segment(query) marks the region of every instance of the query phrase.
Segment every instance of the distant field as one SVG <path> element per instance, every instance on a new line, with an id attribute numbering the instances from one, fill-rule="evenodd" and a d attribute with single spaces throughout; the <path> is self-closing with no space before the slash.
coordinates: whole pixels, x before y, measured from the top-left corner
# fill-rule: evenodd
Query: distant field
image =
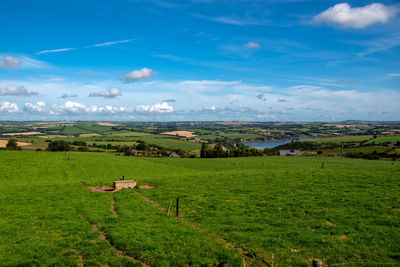
<path id="1" fill-rule="evenodd" d="M 202 144 L 194 142 L 175 139 L 159 138 L 143 138 L 140 140 L 144 140 L 147 143 L 162 146 L 167 148 L 176 149 L 181 149 L 185 151 L 187 151 L 200 150 L 202 145 Z"/>
<path id="2" fill-rule="evenodd" d="M 355 142 L 364 141 L 372 138 L 374 136 L 370 135 L 361 135 L 359 136 L 344 136 L 336 137 L 318 138 L 305 140 L 302 142 L 312 142 L 327 143 L 331 143 L 350 142 Z"/>
<path id="3" fill-rule="evenodd" d="M 350 152 L 356 153 L 360 152 L 367 153 L 371 153 L 375 151 L 379 153 L 384 152 L 385 152 L 391 149 L 391 147 L 385 146 L 362 146 L 364 147 L 351 148 L 335 149 L 331 149 L 323 150 L 324 153 L 339 153 L 339 154 L 343 152 L 345 153 Z"/>
<path id="4" fill-rule="evenodd" d="M 168 132 L 160 133 L 164 135 L 169 135 L 185 137 L 192 137 L 197 136 L 193 133 L 195 132 L 187 131 L 171 131 L 173 132 Z"/>
<path id="5" fill-rule="evenodd" d="M 39 135 L 43 133 L 39 132 L 33 131 L 31 132 L 22 132 L 8 133 L 4 133 L 1 135 L 8 136 L 22 136 L 35 135 Z"/>
<path id="6" fill-rule="evenodd" d="M 310 266 L 313 258 L 320 258 L 328 265 L 341 264 L 356 266 L 381 263 L 385 266 L 397 266 L 400 254 L 400 200 L 399 196 L 400 162 L 358 160 L 354 159 L 318 157 L 271 157 L 212 159 L 135 158 L 97 153 L 62 153 L 15 151 L 0 151 L 0 200 L 2 204 L 0 223 L 0 262 L 5 265 L 101 265 L 124 266 L 132 260 L 122 256 L 124 253 L 153 266 L 214 266 L 222 262 L 241 267 L 244 259 L 247 266 L 268 266 L 261 261 L 271 263 L 274 256 L 274 266 Z M 139 185 L 154 185 L 155 189 L 138 189 L 107 193 L 90 192 L 85 186 L 111 185 L 114 179 L 122 176 L 138 180 Z M 175 198 L 180 197 L 180 213 L 184 220 L 165 216 L 165 209 L 172 200 L 171 213 L 175 212 Z M 155 202 L 150 204 L 143 196 Z M 322 161 L 326 168 L 320 168 Z"/>
<path id="7" fill-rule="evenodd" d="M 200 135 L 197 137 L 204 140 L 211 139 L 222 138 L 226 138 L 230 140 L 236 139 L 253 140 L 257 139 L 259 137 L 265 137 L 262 135 L 254 134 L 250 134 L 232 133 L 223 133 L 219 134 L 214 134 Z"/>
<path id="8" fill-rule="evenodd" d="M 8 142 L 8 140 L 0 140 L 0 148 L 5 148 Z M 25 146 L 31 145 L 30 143 L 18 142 L 17 141 L 17 145 L 22 147 Z"/>
<path id="9" fill-rule="evenodd" d="M 61 134 L 69 135 L 82 134 L 91 133 L 91 131 L 90 130 L 86 130 L 79 128 L 75 126 L 67 126 L 62 130 Z"/>
<path id="10" fill-rule="evenodd" d="M 370 143 L 379 144 L 389 142 L 393 143 L 398 142 L 400 142 L 400 135 L 392 135 L 390 136 L 378 136 L 378 137 L 371 140 L 367 143 L 372 144 Z"/>

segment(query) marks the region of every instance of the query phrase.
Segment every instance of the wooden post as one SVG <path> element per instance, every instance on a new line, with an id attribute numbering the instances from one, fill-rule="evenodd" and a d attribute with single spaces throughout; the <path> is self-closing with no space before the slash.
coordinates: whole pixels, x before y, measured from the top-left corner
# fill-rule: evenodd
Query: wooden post
<path id="1" fill-rule="evenodd" d="M 176 217 L 179 217 L 179 198 L 177 198 L 176 201 Z"/>
<path id="2" fill-rule="evenodd" d="M 166 214 L 168 217 L 169 215 L 172 202 L 170 200 L 169 203 Z"/>
<path id="3" fill-rule="evenodd" d="M 312 262 L 312 266 L 315 267 L 322 267 L 323 265 L 322 260 L 317 259 L 313 259 Z"/>

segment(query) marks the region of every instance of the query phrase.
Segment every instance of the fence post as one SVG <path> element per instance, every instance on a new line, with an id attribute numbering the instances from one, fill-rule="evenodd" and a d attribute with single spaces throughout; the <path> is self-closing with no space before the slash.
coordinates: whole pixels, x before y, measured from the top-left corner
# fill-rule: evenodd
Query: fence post
<path id="1" fill-rule="evenodd" d="M 323 265 L 323 264 L 322 260 L 317 259 L 313 259 L 312 262 L 312 266 L 315 267 L 322 267 Z"/>
<path id="2" fill-rule="evenodd" d="M 179 217 L 179 198 L 177 198 L 176 201 L 176 217 Z"/>
<path id="3" fill-rule="evenodd" d="M 167 211 L 166 215 L 169 216 L 171 205 L 172 204 L 170 199 L 169 204 L 167 210 Z"/>

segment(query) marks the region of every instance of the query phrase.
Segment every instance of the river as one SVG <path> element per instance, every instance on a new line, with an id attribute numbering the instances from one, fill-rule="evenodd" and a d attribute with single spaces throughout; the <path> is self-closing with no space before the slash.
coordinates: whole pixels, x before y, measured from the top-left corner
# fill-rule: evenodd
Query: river
<path id="1" fill-rule="evenodd" d="M 247 146 L 257 148 L 262 150 L 266 148 L 273 148 L 277 146 L 283 145 L 291 142 L 293 140 L 283 140 L 279 141 L 267 141 L 255 142 L 257 141 L 249 142 L 244 142 L 243 144 Z M 309 139 L 311 138 L 301 138 L 297 140 L 304 140 Z"/>

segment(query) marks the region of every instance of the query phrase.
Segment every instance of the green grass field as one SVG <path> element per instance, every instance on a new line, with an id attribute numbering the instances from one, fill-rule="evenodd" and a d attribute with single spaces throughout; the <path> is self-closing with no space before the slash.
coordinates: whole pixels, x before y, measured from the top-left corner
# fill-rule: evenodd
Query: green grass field
<path id="1" fill-rule="evenodd" d="M 344 136 L 336 137 L 318 138 L 305 140 L 302 142 L 311 142 L 328 143 L 332 143 L 351 142 L 359 142 L 371 139 L 374 136 L 370 135 L 358 135 L 354 136 Z"/>
<path id="2" fill-rule="evenodd" d="M 393 143 L 398 142 L 400 142 L 400 135 L 392 135 L 390 136 L 378 136 L 378 137 L 371 140 L 367 143 L 372 144 L 370 143 L 379 144 L 389 142 Z"/>
<path id="3" fill-rule="evenodd" d="M 271 264 L 274 256 L 274 266 L 310 266 L 311 259 L 320 258 L 327 264 L 346 263 L 351 266 L 371 266 L 366 263 L 400 264 L 400 162 L 358 160 L 354 159 L 306 157 L 273 157 L 210 159 L 137 158 L 94 153 L 61 153 L 18 151 L 0 151 L 0 202 L 0 265 L 12 266 L 29 265 L 106 265 L 117 266 L 133 264 L 132 259 L 155 266 L 210 266 L 225 261 L 234 266 L 242 266 L 243 257 L 248 266 L 263 266 L 261 259 Z M 127 178 L 137 179 L 139 184 L 155 185 L 154 189 L 127 189 L 112 193 L 91 192 L 86 186 L 111 185 L 113 180 L 123 175 Z M 174 201 L 178 196 L 181 201 L 181 219 L 166 215 L 160 208 L 167 208 L 169 200 Z M 157 204 L 150 203 L 142 198 L 146 197 Z M 113 216 L 114 208 L 119 216 Z M 326 169 L 320 168 L 323 161 Z"/>
<path id="4" fill-rule="evenodd" d="M 361 153 L 371 153 L 375 151 L 379 153 L 384 152 L 385 152 L 391 149 L 391 147 L 385 146 L 371 145 L 369 146 L 365 146 L 353 148 L 346 148 L 340 149 L 342 148 L 332 149 L 327 149 L 322 151 L 325 153 L 338 153 L 338 154 L 350 152 L 355 153 L 363 152 Z"/>

